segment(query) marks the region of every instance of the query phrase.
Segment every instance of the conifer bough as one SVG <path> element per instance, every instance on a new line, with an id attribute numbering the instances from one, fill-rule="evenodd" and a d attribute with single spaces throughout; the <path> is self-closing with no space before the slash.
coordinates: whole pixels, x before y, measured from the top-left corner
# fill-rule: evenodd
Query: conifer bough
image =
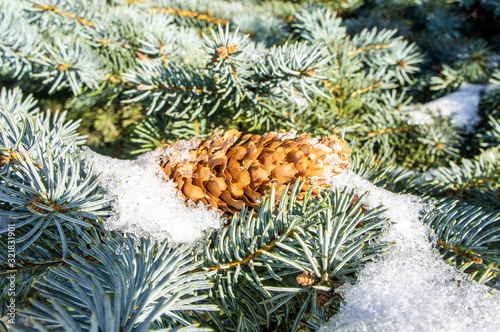
<path id="1" fill-rule="evenodd" d="M 226 213 L 233 214 L 241 210 L 244 205 L 257 209 L 261 202 L 261 198 L 268 193 L 273 184 L 278 198 L 288 185 L 300 178 L 306 181 L 298 198 L 301 199 L 309 189 L 310 185 L 314 183 L 313 195 L 318 194 L 320 190 L 330 186 L 325 181 L 342 172 L 349 166 L 350 149 L 345 141 L 337 137 L 311 138 L 310 134 L 302 134 L 295 139 L 296 131 L 284 132 L 269 132 L 262 135 L 245 135 L 239 140 L 242 133 L 234 129 L 226 132 L 220 131 L 211 138 L 198 141 L 179 141 L 158 149 L 160 166 L 166 176 L 176 181 L 177 187 L 185 197 L 197 203 L 201 202 Z"/>

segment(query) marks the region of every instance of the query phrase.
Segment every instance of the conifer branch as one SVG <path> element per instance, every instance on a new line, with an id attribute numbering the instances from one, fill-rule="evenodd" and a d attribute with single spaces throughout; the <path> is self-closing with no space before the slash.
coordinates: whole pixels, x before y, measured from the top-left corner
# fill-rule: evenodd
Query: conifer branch
<path id="1" fill-rule="evenodd" d="M 198 20 L 205 21 L 212 24 L 217 25 L 225 25 L 231 23 L 229 20 L 218 18 L 214 16 L 210 15 L 210 13 L 199 13 L 195 11 L 179 9 L 167 8 L 162 8 L 155 7 L 147 9 L 156 12 L 160 12 L 167 13 L 183 17 L 193 18 Z"/>
<path id="2" fill-rule="evenodd" d="M 326 321 L 328 315 L 335 311 L 335 305 L 328 307 L 330 294 L 322 301 L 323 296 L 332 290 L 333 285 L 349 275 L 340 272 L 342 266 L 347 263 L 354 271 L 362 266 L 364 261 L 372 258 L 386 248 L 386 245 L 366 247 L 369 237 L 381 235 L 380 228 L 388 221 L 378 217 L 381 211 L 366 211 L 360 208 L 364 197 L 354 197 L 353 193 L 341 192 L 332 192 L 310 202 L 306 197 L 303 204 L 294 203 L 301 186 L 297 182 L 288 197 L 282 196 L 277 211 L 273 212 L 273 190 L 268 201 L 263 202 L 257 216 L 243 210 L 240 215 L 233 217 L 230 224 L 223 231 L 216 235 L 212 235 L 209 244 L 204 251 L 199 253 L 204 262 L 202 269 L 218 272 L 214 276 L 216 294 L 212 299 L 225 312 L 222 317 L 211 315 L 215 325 L 220 327 L 225 317 L 231 320 L 233 324 L 253 330 L 266 321 L 281 321 L 287 319 L 287 309 L 280 307 L 286 304 L 282 301 L 284 294 L 289 302 L 292 298 L 299 302 L 302 308 L 293 321 L 294 327 L 305 318 L 302 312 L 307 308 Z M 304 288 L 297 288 L 296 277 L 304 271 L 309 271 L 318 282 Z M 262 309 L 256 308 L 252 305 L 258 295 Z M 234 317 L 233 312 L 244 313 L 243 321 L 238 317 Z M 244 251 L 244 243 L 250 244 L 251 251 Z M 310 231 L 316 234 L 321 233 L 319 243 Z M 227 293 L 239 300 L 228 300 Z M 348 211 L 342 212 L 338 209 L 348 206 Z M 250 285 L 238 279 L 251 281 Z M 272 292 L 281 292 L 274 296 Z M 354 256 L 359 257 L 351 261 Z M 312 303 L 313 298 L 317 305 Z M 326 241 L 329 245 L 320 241 Z"/>
<path id="3" fill-rule="evenodd" d="M 256 2 L 186 0 L 124 1 L 67 0 L 0 1 L 0 71 L 3 88 L 0 94 L 0 236 L 16 235 L 14 255 L 11 241 L 0 241 L 0 269 L 16 269 L 16 315 L 30 318 L 33 327 L 16 326 L 19 330 L 186 331 L 314 331 L 353 303 L 341 297 L 340 284 L 358 288 L 358 277 L 367 263 L 383 254 L 391 244 L 379 241 L 390 224 L 383 206 L 374 209 L 365 196 L 340 187 L 299 201 L 300 183 L 286 190 L 278 201 L 275 191 L 266 192 L 257 212 L 244 209 L 221 228 L 210 232 L 199 247 L 177 246 L 143 237 L 132 238 L 107 230 L 119 205 L 104 189 L 110 184 L 86 163 L 79 147 L 86 142 L 101 153 L 130 158 L 175 141 L 211 137 L 214 131 L 232 129 L 253 134 L 284 129 L 309 133 L 313 136 L 341 135 L 353 152 L 350 171 L 394 193 L 411 194 L 422 198 L 426 207 L 420 219 L 428 225 L 429 238 L 437 253 L 457 271 L 467 273 L 478 282 L 497 287 L 500 273 L 499 193 L 500 151 L 499 92 L 491 85 L 500 84 L 497 56 L 499 6 L 490 1 L 459 1 L 452 6 L 444 2 L 382 1 L 324 2 L 302 6 L 288 1 Z M 467 123 L 474 130 L 465 132 L 454 115 L 449 117 L 418 107 L 471 83 L 488 85 L 474 97 L 479 101 L 478 123 Z M 10 274 L 1 272 L 0 312 L 5 313 Z M 20 93 L 33 90 L 38 100 Z M 460 100 L 454 112 L 468 105 Z M 65 108 L 67 112 L 47 110 Z"/>
<path id="4" fill-rule="evenodd" d="M 364 52 L 371 50 L 376 50 L 381 49 L 388 48 L 392 46 L 392 44 L 381 44 L 377 45 L 370 45 L 352 50 L 347 53 L 348 56 L 352 56 L 357 55 Z"/>
<path id="5" fill-rule="evenodd" d="M 400 133 L 412 130 L 414 129 L 414 126 L 404 126 L 406 127 L 395 128 L 397 129 L 392 128 L 388 128 L 370 132 L 369 131 L 368 136 L 375 136 L 387 134 L 396 133 Z"/>
<path id="6" fill-rule="evenodd" d="M 355 91 L 350 94 L 350 97 L 355 97 L 358 95 L 363 94 L 371 90 L 381 86 L 382 84 L 381 82 L 377 82 L 369 86 Z"/>
<path id="7" fill-rule="evenodd" d="M 45 11 L 49 11 L 53 13 L 70 19 L 75 20 L 80 24 L 85 25 L 93 29 L 95 28 L 93 23 L 90 21 L 84 18 L 79 17 L 74 14 L 60 9 L 50 5 L 33 2 L 33 8 L 34 8 L 43 12 Z"/>

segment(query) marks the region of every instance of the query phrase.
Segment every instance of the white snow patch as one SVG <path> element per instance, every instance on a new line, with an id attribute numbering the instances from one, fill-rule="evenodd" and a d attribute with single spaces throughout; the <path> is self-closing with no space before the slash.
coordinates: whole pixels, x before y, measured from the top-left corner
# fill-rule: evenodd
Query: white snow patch
<path id="1" fill-rule="evenodd" d="M 289 132 L 279 133 L 277 135 L 277 139 L 283 141 L 289 139 L 295 139 L 297 132 L 296 130 L 290 130 Z"/>
<path id="2" fill-rule="evenodd" d="M 500 85 L 491 83 L 493 84 L 489 84 L 485 87 L 485 91 L 484 89 L 486 95 L 490 95 L 490 96 L 495 94 L 500 93 Z"/>
<path id="3" fill-rule="evenodd" d="M 178 163 L 183 164 L 187 161 L 191 160 L 190 150 L 195 150 L 198 146 L 195 140 L 181 140 L 176 142 L 172 145 L 171 145 L 166 148 L 162 149 L 161 156 L 159 156 L 163 159 L 168 159 L 172 163 Z"/>
<path id="4" fill-rule="evenodd" d="M 490 60 L 487 66 L 494 67 L 500 64 L 500 54 L 493 54 L 490 56 Z"/>
<path id="5" fill-rule="evenodd" d="M 293 99 L 297 106 L 299 111 L 302 111 L 307 108 L 310 104 L 310 103 L 306 98 L 298 96 L 293 96 Z"/>
<path id="6" fill-rule="evenodd" d="M 358 188 L 359 194 L 370 190 L 370 194 L 365 204 L 371 208 L 382 204 L 389 209 L 385 216 L 396 222 L 381 240 L 397 242 L 379 260 L 368 264 L 361 273 L 357 284 L 343 287 L 344 303 L 339 313 L 321 328 L 320 332 L 340 331 L 498 331 L 500 326 L 500 293 L 469 279 L 468 276 L 459 273 L 440 258 L 429 242 L 427 229 L 419 219 L 420 211 L 428 208 L 414 196 L 396 194 L 377 187 L 350 171 L 346 172 L 329 180 L 334 187 Z"/>
<path id="7" fill-rule="evenodd" d="M 256 50 L 252 51 L 247 51 L 245 52 L 251 60 L 252 62 L 257 63 L 264 57 L 268 54 L 268 52 L 264 50 Z"/>
<path id="8" fill-rule="evenodd" d="M 404 109 L 409 117 L 409 122 L 413 125 L 428 125 L 433 124 L 434 121 L 432 116 L 428 111 L 424 110 L 422 106 L 415 108 L 412 106 L 406 106 L 408 107 L 404 107 Z"/>
<path id="9" fill-rule="evenodd" d="M 140 236 L 150 236 L 159 241 L 167 240 L 173 243 L 186 243 L 193 244 L 204 237 L 205 231 L 220 228 L 224 221 L 215 210 L 208 208 L 202 204 L 198 205 L 191 203 L 187 206 L 173 181 L 169 179 L 161 179 L 159 175 L 160 168 L 156 161 L 160 157 L 153 152 L 147 153 L 135 161 L 115 159 L 97 154 L 85 148 L 85 157 L 88 168 L 93 162 L 96 174 L 102 172 L 101 185 L 105 188 L 109 195 L 116 197 L 112 207 L 116 214 L 106 220 L 104 227 L 112 231 L 118 230 Z M 178 150 L 171 151 L 179 160 L 186 157 L 184 151 Z M 192 144 L 186 140 L 184 147 L 189 148 Z"/>
<path id="10" fill-rule="evenodd" d="M 2 215 L 0 215 L 0 229 L 4 229 L 9 227 L 7 226 L 11 223 L 15 224 L 15 221 L 10 218 L 10 217 Z"/>
<path id="11" fill-rule="evenodd" d="M 476 123 L 480 121 L 478 111 L 480 100 L 480 94 L 487 87 L 484 85 L 476 85 L 466 83 L 461 86 L 459 90 L 425 104 L 421 105 L 420 109 L 409 111 L 410 121 L 415 124 L 433 124 L 432 116 L 452 117 L 452 122 L 460 127 L 465 127 L 465 130 L 472 131 Z"/>

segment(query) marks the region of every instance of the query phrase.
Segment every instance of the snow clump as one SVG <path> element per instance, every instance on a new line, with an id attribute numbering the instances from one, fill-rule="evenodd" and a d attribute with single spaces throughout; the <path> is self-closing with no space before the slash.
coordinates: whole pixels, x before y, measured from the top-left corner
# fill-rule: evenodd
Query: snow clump
<path id="1" fill-rule="evenodd" d="M 459 90 L 425 104 L 421 105 L 420 109 L 409 111 L 410 121 L 415 124 L 433 124 L 432 116 L 451 117 L 453 123 L 459 127 L 463 127 L 468 131 L 472 131 L 476 123 L 480 121 L 478 113 L 479 105 L 481 97 L 480 96 L 482 92 L 486 87 L 485 85 L 463 84 Z"/>
<path id="2" fill-rule="evenodd" d="M 356 284 L 343 286 L 344 303 L 337 315 L 319 329 L 320 332 L 341 331 L 498 331 L 500 324 L 500 292 L 479 284 L 446 263 L 433 248 L 428 239 L 428 230 L 419 219 L 421 212 L 429 208 L 414 196 L 396 194 L 377 187 L 350 171 L 331 178 L 330 183 L 336 188 L 357 188 L 359 194 L 371 191 L 365 203 L 370 209 L 384 204 L 387 209 L 385 216 L 395 222 L 381 240 L 396 243 L 379 260 L 369 263 L 361 273 Z"/>
<path id="3" fill-rule="evenodd" d="M 121 231 L 133 234 L 138 237 L 143 236 L 150 236 L 159 241 L 167 240 L 172 243 L 183 243 L 194 244 L 203 238 L 207 230 L 220 228 L 224 223 L 219 213 L 201 204 L 197 205 L 192 202 L 187 206 L 183 198 L 176 188 L 175 182 L 167 178 L 162 179 L 159 174 L 161 170 L 157 162 L 159 156 L 154 152 L 150 152 L 133 161 L 116 159 L 100 155 L 85 148 L 85 157 L 88 167 L 94 163 L 94 173 L 101 174 L 101 185 L 115 200 L 112 207 L 116 214 L 107 219 L 104 224 L 105 228 L 111 231 Z M 181 149 L 177 151 L 168 151 L 172 156 L 181 160 L 190 152 Z M 191 146 L 188 140 L 182 147 L 188 150 Z"/>

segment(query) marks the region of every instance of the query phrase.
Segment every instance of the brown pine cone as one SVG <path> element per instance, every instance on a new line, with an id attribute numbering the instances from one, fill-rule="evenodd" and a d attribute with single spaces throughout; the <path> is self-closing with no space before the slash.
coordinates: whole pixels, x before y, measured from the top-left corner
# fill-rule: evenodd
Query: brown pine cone
<path id="1" fill-rule="evenodd" d="M 316 305 L 321 308 L 325 307 L 325 304 L 329 301 L 333 294 L 332 292 L 318 291 L 316 299 Z"/>
<path id="2" fill-rule="evenodd" d="M 302 134 L 295 139 L 295 132 L 268 132 L 262 136 L 248 134 L 239 139 L 242 133 L 234 129 L 226 132 L 220 131 L 211 138 L 198 141 L 179 141 L 156 150 L 160 157 L 160 166 L 166 175 L 177 182 L 177 188 L 188 198 L 197 203 L 202 202 L 227 213 L 233 214 L 241 210 L 243 204 L 258 209 L 262 199 L 274 185 L 278 199 L 288 184 L 293 184 L 299 177 L 305 180 L 299 199 L 303 198 L 312 183 L 314 186 L 313 195 L 318 194 L 320 190 L 329 186 L 324 182 L 335 175 L 342 173 L 349 164 L 348 158 L 350 151 L 345 141 L 333 136 L 320 139 L 311 138 L 310 134 Z"/>
<path id="3" fill-rule="evenodd" d="M 314 285 L 318 280 L 316 276 L 312 273 L 308 271 L 303 271 L 303 273 L 297 276 L 296 279 L 297 283 L 305 287 L 308 287 Z"/>

